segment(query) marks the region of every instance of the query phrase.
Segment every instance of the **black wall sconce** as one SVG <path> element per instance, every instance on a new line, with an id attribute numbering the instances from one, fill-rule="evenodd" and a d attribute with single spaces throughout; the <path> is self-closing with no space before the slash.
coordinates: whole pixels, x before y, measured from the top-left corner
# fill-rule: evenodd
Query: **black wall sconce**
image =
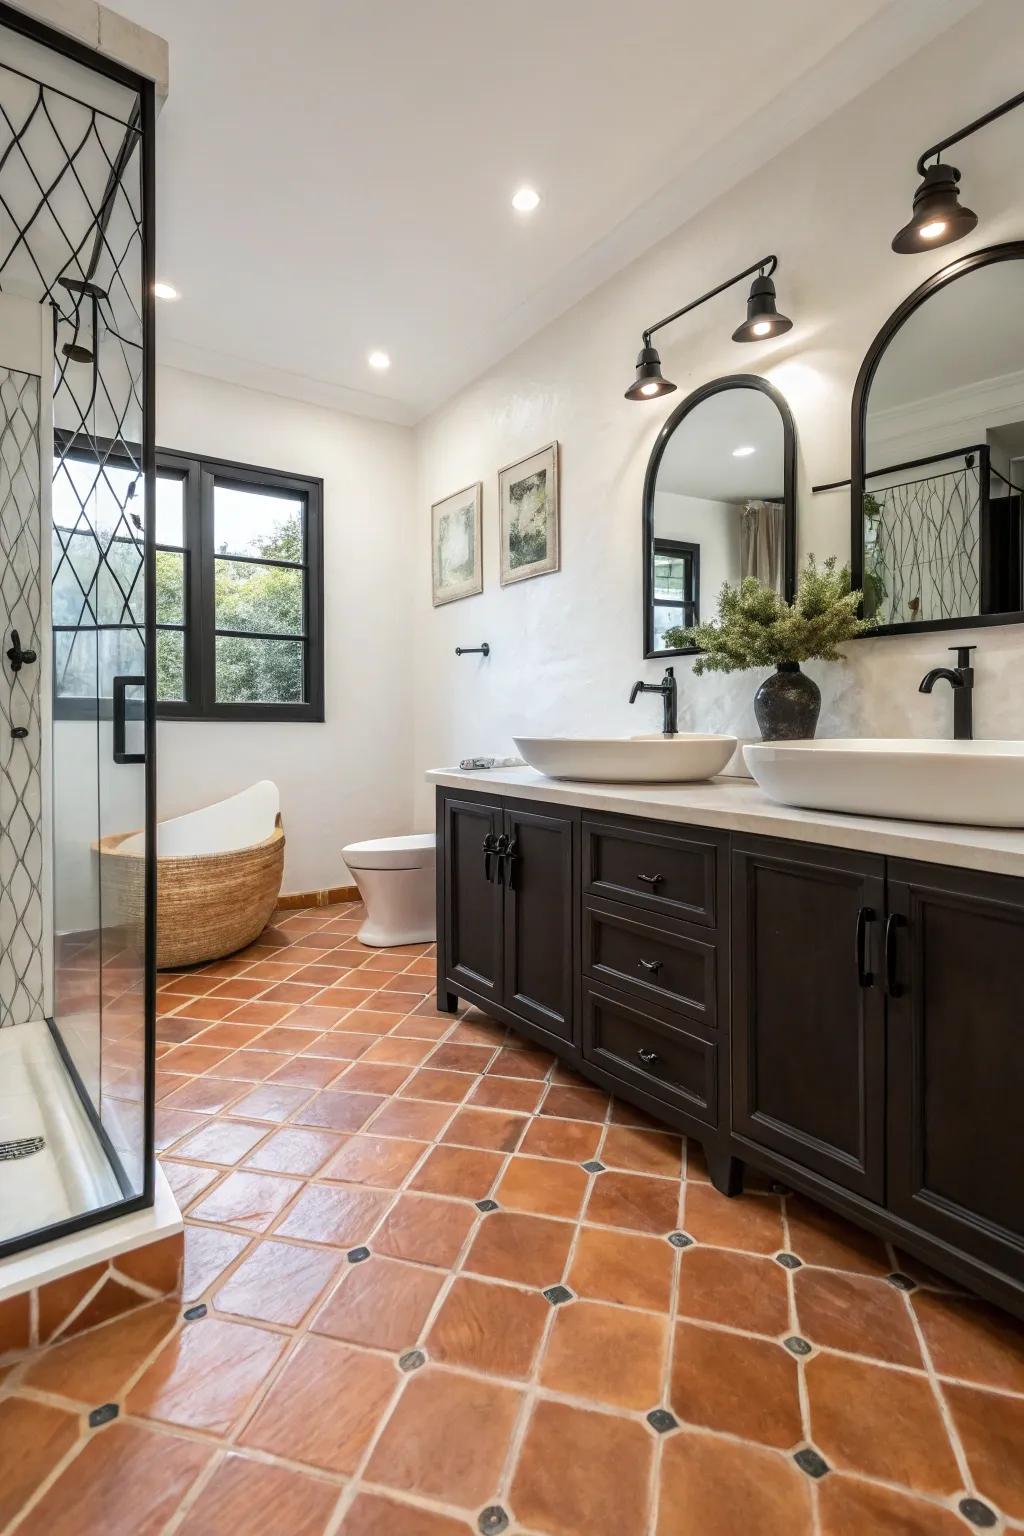
<path id="1" fill-rule="evenodd" d="M 958 190 L 961 174 L 957 168 L 943 162 L 941 156 L 944 150 L 967 138 L 986 125 L 1024 103 L 1022 91 L 922 153 L 917 162 L 917 172 L 923 179 L 914 193 L 912 218 L 892 239 L 892 249 L 899 254 L 912 254 L 954 242 L 971 232 L 978 223 L 977 214 L 960 204 Z M 929 166 L 925 162 L 936 156 L 935 163 Z"/>
<path id="2" fill-rule="evenodd" d="M 625 398 L 634 401 L 648 400 L 675 391 L 677 386 L 662 376 L 660 355 L 651 344 L 652 334 L 749 276 L 756 274 L 748 295 L 746 320 L 733 331 L 732 340 L 739 342 L 752 342 L 779 335 L 792 328 L 792 320 L 777 311 L 775 286 L 772 277 L 778 265 L 778 257 L 772 254 L 753 264 L 658 322 L 643 332 L 643 345 L 637 359 L 635 381 L 625 392 Z"/>

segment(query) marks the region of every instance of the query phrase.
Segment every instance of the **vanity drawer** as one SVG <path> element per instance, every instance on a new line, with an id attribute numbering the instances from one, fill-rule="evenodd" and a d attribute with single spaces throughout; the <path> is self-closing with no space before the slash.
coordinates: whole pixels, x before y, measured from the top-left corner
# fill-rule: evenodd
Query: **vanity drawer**
<path id="1" fill-rule="evenodd" d="M 583 971 L 593 980 L 620 987 L 665 1007 L 682 1009 L 706 1027 L 715 1027 L 717 1020 L 716 994 L 717 952 L 715 944 L 699 937 L 666 919 L 659 919 L 619 903 L 586 897 L 583 908 Z"/>
<path id="2" fill-rule="evenodd" d="M 712 1126 L 717 1123 L 716 1096 L 717 1051 L 714 1043 L 686 1030 L 685 1020 L 606 988 L 584 983 L 582 1018 L 582 1057 L 610 1074 Z"/>
<path id="3" fill-rule="evenodd" d="M 684 836 L 650 823 L 626 825 L 585 818 L 582 823 L 583 895 L 626 901 L 651 912 L 714 928 L 717 922 L 716 874 L 719 843 L 712 837 Z"/>

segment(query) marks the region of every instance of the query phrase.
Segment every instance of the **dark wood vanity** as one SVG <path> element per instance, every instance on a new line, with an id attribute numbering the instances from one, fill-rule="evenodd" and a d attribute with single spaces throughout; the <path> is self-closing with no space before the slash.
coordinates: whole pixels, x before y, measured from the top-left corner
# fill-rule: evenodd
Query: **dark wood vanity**
<path id="1" fill-rule="evenodd" d="M 969 1286 L 1024 1316 L 1024 879 L 840 848 L 514 797 L 446 786 L 438 788 L 438 1006 L 451 1010 L 463 998 L 555 1052 L 585 1076 L 702 1143 L 713 1182 L 725 1195 L 740 1191 L 745 1163 L 819 1199 Z"/>

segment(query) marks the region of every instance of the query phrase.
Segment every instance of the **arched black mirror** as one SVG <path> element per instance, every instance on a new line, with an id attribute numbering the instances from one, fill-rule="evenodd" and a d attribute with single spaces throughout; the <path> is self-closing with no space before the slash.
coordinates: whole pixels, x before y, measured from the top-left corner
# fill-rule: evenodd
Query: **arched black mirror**
<path id="1" fill-rule="evenodd" d="M 644 587 L 644 657 L 689 654 L 696 648 L 672 648 L 665 645 L 665 632 L 677 626 L 689 627 L 714 616 L 721 586 L 752 574 L 791 599 L 795 589 L 795 429 L 785 398 L 760 375 L 741 374 L 718 378 L 693 391 L 673 411 L 659 434 L 647 468 L 643 493 Z"/>
<path id="2" fill-rule="evenodd" d="M 853 396 L 851 570 L 853 585 L 864 589 L 864 613 L 880 634 L 1020 622 L 1024 614 L 1024 241 L 1015 241 L 972 252 L 932 275 L 904 300 L 879 331 L 862 364 Z"/>

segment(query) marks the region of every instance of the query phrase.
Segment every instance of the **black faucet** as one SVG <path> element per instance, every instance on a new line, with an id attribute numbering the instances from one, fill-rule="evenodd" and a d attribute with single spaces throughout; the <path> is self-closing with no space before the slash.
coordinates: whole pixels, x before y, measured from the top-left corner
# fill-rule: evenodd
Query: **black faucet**
<path id="1" fill-rule="evenodd" d="M 662 695 L 664 711 L 663 724 L 663 732 L 666 736 L 678 734 L 677 705 L 677 687 L 673 666 L 668 666 L 661 684 L 649 684 L 641 680 L 635 683 L 631 692 L 629 702 L 633 704 L 640 693 L 658 693 Z"/>
<path id="2" fill-rule="evenodd" d="M 935 668 L 928 672 L 919 685 L 919 692 L 930 694 L 937 681 L 948 681 L 953 689 L 954 709 L 954 740 L 973 740 L 973 703 L 974 671 L 969 654 L 977 647 L 973 646 L 954 646 L 948 648 L 957 652 L 957 668 Z"/>

